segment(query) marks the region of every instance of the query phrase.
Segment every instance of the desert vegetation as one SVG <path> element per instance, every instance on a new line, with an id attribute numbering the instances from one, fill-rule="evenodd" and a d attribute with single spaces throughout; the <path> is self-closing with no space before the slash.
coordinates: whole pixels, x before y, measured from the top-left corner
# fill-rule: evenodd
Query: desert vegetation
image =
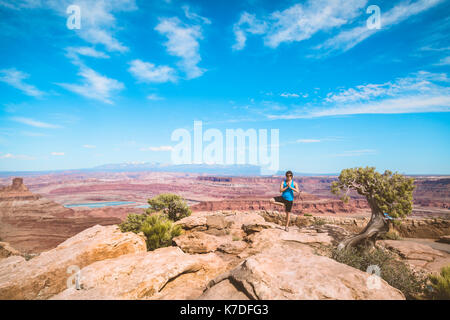
<path id="1" fill-rule="evenodd" d="M 385 218 L 384 213 L 386 213 L 393 218 L 403 218 L 411 214 L 413 202 L 414 180 L 403 175 L 386 170 L 383 174 L 377 172 L 374 167 L 345 169 L 341 171 L 339 179 L 331 184 L 331 192 L 336 195 L 340 196 L 341 200 L 345 202 L 349 201 L 351 191 L 355 191 L 360 195 L 365 197 L 371 210 L 371 219 L 365 228 L 358 234 L 345 239 L 338 245 L 340 249 L 359 246 L 374 247 L 376 241 L 379 236 L 389 231 L 389 220 Z"/>
<path id="2" fill-rule="evenodd" d="M 350 266 L 360 270 L 366 272 L 369 266 L 377 266 L 380 271 L 380 277 L 386 281 L 390 285 L 400 290 L 404 294 L 407 299 L 419 299 L 425 294 L 427 277 L 424 274 L 416 273 L 405 263 L 399 260 L 392 254 L 380 248 L 378 248 L 371 250 L 361 250 L 358 248 L 348 248 L 344 250 L 335 249 L 332 253 L 332 258 L 339 262 Z"/>
<path id="3" fill-rule="evenodd" d="M 163 247 L 171 246 L 173 238 L 181 235 L 182 231 L 181 227 L 174 224 L 174 222 L 190 215 L 191 212 L 183 198 L 174 194 L 161 194 L 147 201 L 150 206 L 144 214 L 129 214 L 124 222 L 118 226 L 122 232 L 130 232 L 138 233 L 142 232 L 146 238 L 147 249 L 150 251 Z"/>
<path id="4" fill-rule="evenodd" d="M 439 275 L 430 275 L 429 280 L 431 284 L 430 287 L 430 298 L 434 300 L 450 300 L 450 265 L 441 269 L 441 270 Z"/>

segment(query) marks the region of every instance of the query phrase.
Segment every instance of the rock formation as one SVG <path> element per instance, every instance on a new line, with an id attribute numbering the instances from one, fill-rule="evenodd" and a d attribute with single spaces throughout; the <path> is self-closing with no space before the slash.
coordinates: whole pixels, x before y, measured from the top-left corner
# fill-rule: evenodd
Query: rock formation
<path id="1" fill-rule="evenodd" d="M 109 226 L 105 227 L 97 225 L 82 232 L 73 237 L 68 239 L 50 251 L 44 252 L 28 261 L 19 256 L 13 256 L 0 260 L 0 299 L 47 299 L 67 288 L 68 279 L 76 271 L 99 260 L 103 260 L 129 254 L 146 252 L 145 240 L 134 233 L 122 233 L 117 226 Z"/>
<path id="2" fill-rule="evenodd" d="M 55 202 L 51 201 L 29 191 L 27 187 L 23 184 L 22 178 L 14 178 L 11 186 L 4 187 L 0 189 L 0 238 L 9 243 L 15 248 L 23 252 L 30 253 L 40 252 L 54 247 L 68 238 L 96 224 L 108 225 L 120 223 L 120 219 L 112 217 L 93 217 L 88 214 L 74 214 L 74 210 L 66 208 Z"/>
<path id="3" fill-rule="evenodd" d="M 147 252 L 143 236 L 132 233 L 121 233 L 117 226 L 94 226 L 65 241 L 58 246 L 27 261 L 22 256 L 10 256 L 0 260 L 0 299 L 213 299 L 404 299 L 404 295 L 381 279 L 378 286 L 374 288 L 369 285 L 371 275 L 330 259 L 327 254 L 342 238 L 350 235 L 345 226 L 327 223 L 317 223 L 293 225 L 287 233 L 276 221 L 277 214 L 263 211 L 251 212 L 220 211 L 216 212 L 195 212 L 190 216 L 175 223 L 183 228 L 184 233 L 173 240 L 174 246 Z M 380 241 L 380 245 L 393 252 L 402 260 L 413 265 L 415 261 L 426 262 L 425 268 L 433 272 L 436 267 L 448 262 L 450 255 L 442 251 L 404 241 Z"/>

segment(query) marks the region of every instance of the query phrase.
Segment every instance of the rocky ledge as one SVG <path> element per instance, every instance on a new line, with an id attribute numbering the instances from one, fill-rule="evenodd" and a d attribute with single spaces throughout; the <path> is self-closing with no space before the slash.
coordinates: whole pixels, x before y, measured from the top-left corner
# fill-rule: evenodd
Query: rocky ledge
<path id="1" fill-rule="evenodd" d="M 184 229 L 184 233 L 173 240 L 174 246 L 147 252 L 144 238 L 133 233 L 121 233 L 117 226 L 94 226 L 68 239 L 53 249 L 27 260 L 11 248 L 0 260 L 0 299 L 404 299 L 403 294 L 382 280 L 379 289 L 370 289 L 367 284 L 369 274 L 332 260 L 324 252 L 350 233 L 342 226 L 329 224 L 294 226 L 287 232 L 279 225 L 267 220 L 261 212 L 222 212 L 198 212 L 177 222 Z M 399 257 L 412 263 L 427 254 L 426 267 L 438 266 L 449 257 L 448 253 L 421 246 L 416 248 L 397 241 L 385 241 L 382 246 L 396 253 Z"/>

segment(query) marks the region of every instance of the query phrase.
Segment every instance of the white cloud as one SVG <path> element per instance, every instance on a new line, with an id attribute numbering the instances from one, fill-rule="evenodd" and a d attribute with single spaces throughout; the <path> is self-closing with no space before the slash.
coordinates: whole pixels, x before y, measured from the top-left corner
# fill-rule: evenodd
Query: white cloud
<path id="1" fill-rule="evenodd" d="M 265 33 L 267 28 L 267 23 L 264 21 L 258 20 L 255 15 L 247 13 L 248 12 L 243 12 L 240 17 L 239 21 L 233 26 L 233 31 L 235 35 L 236 41 L 232 48 L 235 50 L 242 50 L 245 46 L 247 38 L 247 33 L 254 34 L 258 34 L 260 35 Z M 243 28 L 244 25 L 247 28 Z"/>
<path id="2" fill-rule="evenodd" d="M 243 11 L 238 22 L 234 25 L 233 29 L 235 34 L 236 42 L 233 46 L 233 50 L 240 50 L 244 48 L 248 33 L 253 34 L 264 35 L 264 44 L 272 48 L 276 48 L 282 43 L 296 42 L 307 40 L 320 31 L 328 31 L 346 24 L 350 22 L 356 17 L 361 14 L 361 9 L 367 4 L 367 0 L 337 0 L 333 1 L 321 0 L 309 0 L 304 3 L 298 3 L 282 11 L 276 11 L 272 13 L 267 17 L 263 19 L 259 19 L 254 15 Z M 248 28 L 242 28 L 245 24 Z"/>
<path id="3" fill-rule="evenodd" d="M 185 72 L 188 79 L 196 78 L 202 75 L 206 71 L 196 65 L 202 60 L 199 51 L 199 44 L 198 40 L 203 38 L 201 27 L 197 25 L 189 25 L 183 24 L 176 16 L 171 18 L 160 19 L 159 23 L 155 28 L 156 31 L 167 37 L 168 40 L 164 44 L 169 54 L 182 58 L 178 65 Z"/>
<path id="4" fill-rule="evenodd" d="M 51 155 L 54 156 L 63 156 L 66 154 L 63 152 L 51 152 Z"/>
<path id="5" fill-rule="evenodd" d="M 155 94 L 151 94 L 147 96 L 147 99 L 155 101 L 162 100 L 164 100 L 164 98 L 159 96 L 160 95 Z"/>
<path id="6" fill-rule="evenodd" d="M 191 11 L 189 6 L 186 5 L 182 7 L 182 8 L 186 17 L 187 18 L 194 21 L 206 24 L 211 24 L 211 22 L 209 19 L 199 15 Z"/>
<path id="7" fill-rule="evenodd" d="M 140 60 L 134 60 L 129 63 L 130 65 L 129 72 L 133 74 L 139 81 L 147 83 L 153 83 L 176 82 L 175 70 L 173 68 L 166 66 L 156 66 L 153 64 L 148 62 L 144 62 Z"/>
<path id="8" fill-rule="evenodd" d="M 111 97 L 114 92 L 122 90 L 124 87 L 123 83 L 118 81 L 99 74 L 95 71 L 81 64 L 80 68 L 80 72 L 78 73 L 83 79 L 82 84 L 67 84 L 63 83 L 57 84 L 68 90 L 88 98 L 104 102 L 105 103 L 112 104 Z"/>
<path id="9" fill-rule="evenodd" d="M 44 92 L 38 90 L 35 86 L 28 84 L 23 81 L 29 77 L 29 75 L 25 73 L 14 68 L 10 69 L 6 69 L 0 70 L 0 81 L 8 84 L 30 96 L 36 97 L 40 97 L 44 95 Z"/>
<path id="10" fill-rule="evenodd" d="M 35 8 L 52 10 L 57 14 L 65 18 L 69 17 L 66 11 L 69 5 L 78 5 L 81 10 L 81 29 L 76 32 L 77 35 L 86 41 L 93 44 L 102 44 L 110 51 L 126 52 L 128 48 L 115 38 L 114 34 L 117 27 L 117 22 L 114 13 L 119 12 L 126 12 L 138 9 L 134 0 L 78 0 L 74 2 L 73 0 L 24 0 L 20 1 L 14 0 L 1 0 L 0 6 L 18 10 L 21 9 L 30 9 Z"/>
<path id="11" fill-rule="evenodd" d="M 61 128 L 61 126 L 47 123 L 35 120 L 30 118 L 20 117 L 11 117 L 10 120 L 24 124 L 35 127 L 42 128 Z"/>
<path id="12" fill-rule="evenodd" d="M 435 65 L 443 66 L 450 65 L 450 56 L 448 56 L 443 58 Z"/>
<path id="13" fill-rule="evenodd" d="M 83 144 L 83 148 L 92 149 L 96 148 L 96 146 L 94 145 L 85 144 L 84 146 Z"/>
<path id="14" fill-rule="evenodd" d="M 66 49 L 70 58 L 77 58 L 77 55 L 87 56 L 97 58 L 109 58 L 109 56 L 103 52 L 98 51 L 95 49 L 91 47 L 70 47 Z"/>
<path id="15" fill-rule="evenodd" d="M 420 0 L 413 2 L 409 1 L 405 1 L 395 6 L 388 11 L 385 12 L 381 12 L 381 23 L 382 27 L 381 30 L 367 28 L 365 19 L 363 25 L 347 30 L 341 32 L 337 35 L 329 39 L 322 44 L 316 47 L 316 49 L 327 49 L 331 51 L 337 50 L 342 51 L 347 51 L 374 34 L 379 31 L 386 30 L 395 25 L 404 21 L 410 17 L 421 13 L 435 6 L 444 0 Z"/>
<path id="16" fill-rule="evenodd" d="M 270 119 L 285 119 L 308 118 L 362 114 L 391 114 L 410 113 L 433 112 L 450 112 L 450 88 L 447 86 L 450 81 L 445 73 L 432 73 L 424 71 L 420 71 L 407 77 L 397 79 L 393 81 L 381 84 L 370 84 L 362 85 L 351 88 L 329 93 L 325 99 L 318 105 L 309 106 L 306 110 L 304 106 L 298 106 L 296 110 L 289 114 L 272 114 L 267 117 Z"/>
<path id="17" fill-rule="evenodd" d="M 319 31 L 326 31 L 346 24 L 356 17 L 361 14 L 361 9 L 366 6 L 368 0 L 337 0 L 333 1 L 319 0 L 310 0 L 303 4 L 296 4 L 286 10 L 273 12 L 270 18 L 273 22 L 265 39 L 265 44 L 273 48 L 284 42 L 302 41 L 308 39 Z"/>
<path id="18" fill-rule="evenodd" d="M 0 159 L 9 159 L 26 160 L 34 160 L 35 158 L 30 156 L 24 155 L 16 155 L 9 153 L 5 153 L 7 154 L 0 155 Z"/>
<path id="19" fill-rule="evenodd" d="M 173 149 L 173 147 L 171 146 L 161 146 L 157 147 L 150 147 L 142 148 L 139 150 L 144 151 L 153 151 L 157 152 L 164 151 L 172 151 Z"/>
<path id="20" fill-rule="evenodd" d="M 295 142 L 300 143 L 317 143 L 322 141 L 318 139 L 317 139 L 299 139 Z"/>
<path id="21" fill-rule="evenodd" d="M 341 153 L 332 155 L 332 156 L 337 157 L 352 157 L 369 155 L 373 155 L 377 153 L 377 151 L 372 149 L 364 149 L 362 150 L 358 150 L 344 151 Z"/>
<path id="22" fill-rule="evenodd" d="M 283 93 L 280 95 L 281 97 L 290 98 L 299 98 L 300 96 L 299 94 L 293 93 L 285 93 L 287 92 Z"/>

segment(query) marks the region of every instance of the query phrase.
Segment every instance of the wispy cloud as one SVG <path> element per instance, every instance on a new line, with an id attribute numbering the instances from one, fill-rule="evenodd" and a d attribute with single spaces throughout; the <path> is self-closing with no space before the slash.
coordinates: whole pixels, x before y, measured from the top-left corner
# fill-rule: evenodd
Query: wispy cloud
<path id="1" fill-rule="evenodd" d="M 38 90 L 35 86 L 25 83 L 25 79 L 29 78 L 28 74 L 13 68 L 7 69 L 0 70 L 0 81 L 6 83 L 30 96 L 36 97 L 40 97 L 44 95 L 44 92 Z"/>
<path id="2" fill-rule="evenodd" d="M 355 157 L 360 156 L 373 155 L 377 153 L 377 150 L 369 149 L 365 149 L 361 150 L 358 150 L 344 151 L 341 153 L 330 155 L 333 157 Z"/>
<path id="3" fill-rule="evenodd" d="M 253 34 L 260 35 L 265 33 L 267 29 L 267 23 L 256 18 L 255 14 L 250 14 L 246 12 L 243 12 L 240 17 L 239 21 L 233 25 L 233 31 L 235 35 L 235 43 L 232 48 L 235 50 L 242 50 L 245 46 L 247 39 L 247 34 Z"/>
<path id="4" fill-rule="evenodd" d="M 63 156 L 66 154 L 63 152 L 51 152 L 51 155 L 54 156 Z"/>
<path id="5" fill-rule="evenodd" d="M 90 47 L 68 47 L 66 49 L 68 57 L 75 59 L 80 55 L 85 56 L 97 58 L 102 58 L 106 59 L 111 57 L 103 52 L 99 51 L 94 48 Z"/>
<path id="6" fill-rule="evenodd" d="M 399 78 L 394 81 L 381 84 L 368 84 L 341 90 L 337 92 L 330 92 L 327 96 L 320 104 L 310 105 L 306 108 L 303 106 L 297 106 L 292 113 L 269 114 L 268 119 L 287 119 L 308 118 L 362 114 L 392 114 L 409 113 L 432 112 L 450 112 L 450 88 L 447 86 L 450 81 L 445 73 L 433 73 L 421 71 L 404 78 Z"/>
<path id="7" fill-rule="evenodd" d="M 153 151 L 157 152 L 168 151 L 172 151 L 173 149 L 173 147 L 171 146 L 161 146 L 157 147 L 148 147 L 142 148 L 139 150 L 144 151 Z"/>
<path id="8" fill-rule="evenodd" d="M 287 92 L 280 94 L 281 97 L 288 98 L 299 98 L 300 96 L 299 94 L 293 93 L 288 93 Z"/>
<path id="9" fill-rule="evenodd" d="M 300 143 L 318 143 L 322 141 L 318 139 L 317 139 L 299 139 L 295 142 Z"/>
<path id="10" fill-rule="evenodd" d="M 201 16 L 196 13 L 191 11 L 190 7 L 187 5 L 183 5 L 182 8 L 186 17 L 187 18 L 194 21 L 201 23 L 207 24 L 211 24 L 211 20 L 205 17 Z"/>
<path id="11" fill-rule="evenodd" d="M 92 149 L 97 148 L 95 147 L 97 146 L 93 145 L 86 144 L 82 146 L 83 148 Z"/>
<path id="12" fill-rule="evenodd" d="M 148 62 L 144 62 L 140 60 L 134 60 L 130 62 L 130 68 L 128 69 L 131 74 L 141 82 L 150 83 L 154 83 L 175 82 L 177 78 L 176 79 L 175 71 L 173 68 L 166 66 L 156 66 L 153 64 Z"/>
<path id="13" fill-rule="evenodd" d="M 78 73 L 83 79 L 82 84 L 76 84 L 58 83 L 58 85 L 68 90 L 90 99 L 101 101 L 108 104 L 112 104 L 113 103 L 111 99 L 113 94 L 114 93 L 123 89 L 124 88 L 124 84 L 114 79 L 109 78 L 100 74 L 94 70 L 82 64 Z"/>
<path id="14" fill-rule="evenodd" d="M 418 0 L 416 1 L 404 1 L 387 11 L 382 13 L 381 20 L 382 27 L 380 30 L 374 29 L 368 29 L 366 25 L 366 21 L 361 25 L 348 30 L 343 31 L 316 47 L 316 49 L 324 49 L 329 52 L 334 51 L 346 51 L 354 47 L 354 46 L 378 32 L 389 29 L 391 27 L 404 21 L 413 16 L 421 13 L 435 6 L 444 0 Z"/>
<path id="15" fill-rule="evenodd" d="M 439 62 L 434 65 L 442 66 L 445 66 L 450 65 L 450 56 L 448 56 L 443 58 L 439 61 Z"/>
<path id="16" fill-rule="evenodd" d="M 147 96 L 147 99 L 155 101 L 162 100 L 164 100 L 164 98 L 156 94 L 151 94 Z"/>
<path id="17" fill-rule="evenodd" d="M 202 30 L 199 25 L 189 25 L 182 23 L 176 16 L 171 18 L 163 18 L 155 28 L 159 33 L 167 37 L 167 41 L 164 44 L 169 54 L 181 58 L 181 60 L 178 65 L 186 73 L 186 77 L 189 79 L 200 77 L 206 70 L 198 67 L 198 64 L 201 60 L 199 49 L 199 40 L 203 39 Z"/>
<path id="18" fill-rule="evenodd" d="M 40 128 L 48 128 L 52 129 L 57 128 L 61 128 L 61 126 L 35 120 L 30 118 L 20 117 L 11 117 L 10 120 L 24 124 L 35 127 Z"/>
<path id="19" fill-rule="evenodd" d="M 367 4 L 367 0 L 337 0 L 333 1 L 315 0 L 309 0 L 304 3 L 300 3 L 293 5 L 282 11 L 276 11 L 272 13 L 267 17 L 259 19 L 254 15 L 246 12 L 242 13 L 238 22 L 234 25 L 233 29 L 235 34 L 236 42 L 233 46 L 233 49 L 240 50 L 244 48 L 248 34 L 264 35 L 264 44 L 272 48 L 277 48 L 281 43 L 297 42 L 307 40 L 317 33 L 323 31 L 328 31 L 348 23 L 361 13 L 361 9 Z"/>
<path id="20" fill-rule="evenodd" d="M 76 5 L 80 7 L 81 11 L 81 29 L 76 32 L 79 37 L 88 42 L 94 44 L 103 44 L 108 51 L 115 51 L 124 52 L 129 49 L 116 38 L 115 33 L 117 29 L 117 21 L 114 15 L 117 12 L 129 12 L 137 9 L 135 0 L 78 0 L 74 2 L 73 0 L 25 0 L 21 1 L 13 0 L 0 0 L 0 7 L 4 7 L 17 10 L 24 9 L 48 9 L 53 10 L 56 14 L 65 18 L 68 16 L 66 10 L 71 5 Z"/>
<path id="21" fill-rule="evenodd" d="M 0 155 L 0 159 L 8 159 L 25 160 L 33 160 L 36 158 L 31 156 L 25 155 L 16 155 L 9 153 L 5 153 L 7 154 Z"/>

